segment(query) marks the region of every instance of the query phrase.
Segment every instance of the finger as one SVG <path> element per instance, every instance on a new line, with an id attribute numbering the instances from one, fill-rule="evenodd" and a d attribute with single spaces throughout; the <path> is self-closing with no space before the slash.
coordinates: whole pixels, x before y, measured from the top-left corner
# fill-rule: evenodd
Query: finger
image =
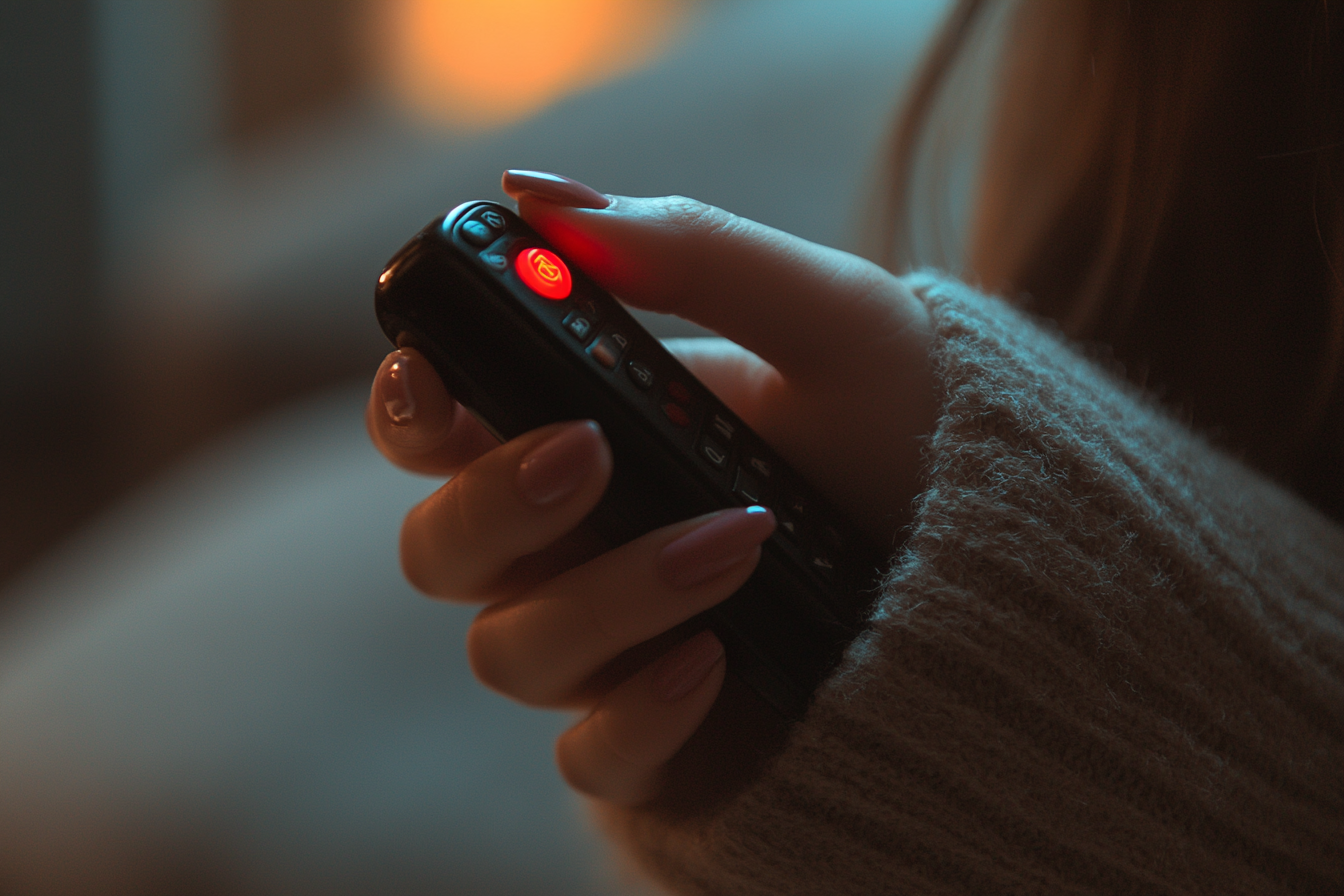
<path id="1" fill-rule="evenodd" d="M 585 272 L 629 304 L 693 320 L 750 349 L 787 377 L 834 378 L 879 350 L 890 351 L 892 340 L 911 339 L 910 353 L 927 344 L 928 317 L 923 307 L 889 272 L 856 256 L 821 246 L 684 197 L 636 198 L 614 196 L 605 208 L 570 208 L 521 189 L 506 176 L 505 186 L 517 199 L 521 215 Z"/>
<path id="2" fill-rule="evenodd" d="M 665 347 L 732 410 L 754 428 L 761 423 L 761 406 L 770 390 L 779 386 L 779 374 L 774 368 L 746 349 L 727 339 L 715 337 L 670 338 L 663 341 Z"/>
<path id="3" fill-rule="evenodd" d="M 609 447 L 596 423 L 586 421 L 545 426 L 498 447 L 474 460 L 453 479 L 409 512 L 402 529 L 401 556 L 404 573 L 414 586 L 430 595 L 479 600 L 517 559 L 541 550 L 572 530 L 597 504 L 610 476 L 612 459 Z"/>
<path id="4" fill-rule="evenodd" d="M 499 442 L 491 435 L 449 395 L 437 373 L 423 356 L 413 349 L 403 348 L 388 354 L 376 373 L 365 415 L 366 426 L 376 447 L 392 462 L 413 472 L 451 476 L 477 457 L 498 446 Z"/>
<path id="5" fill-rule="evenodd" d="M 585 694 L 584 685 L 607 664 L 629 649 L 668 630 L 730 596 L 747 580 L 760 558 L 760 544 L 775 530 L 774 515 L 763 507 L 729 509 L 652 532 L 550 580 L 531 593 L 483 609 L 467 635 L 468 658 L 477 677 L 487 685 L 521 702 L 541 706 L 571 706 Z"/>
<path id="6" fill-rule="evenodd" d="M 712 632 L 701 631 L 608 693 L 589 716 L 559 737 L 556 747 L 557 765 L 572 787 L 593 797 L 624 805 L 639 805 L 657 795 L 663 767 L 697 729 L 709 711 L 722 685 L 726 667 L 722 645 Z"/>

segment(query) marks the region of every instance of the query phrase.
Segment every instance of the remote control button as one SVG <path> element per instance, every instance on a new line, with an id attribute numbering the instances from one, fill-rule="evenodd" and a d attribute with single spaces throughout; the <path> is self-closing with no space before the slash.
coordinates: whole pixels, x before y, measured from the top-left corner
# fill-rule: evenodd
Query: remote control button
<path id="1" fill-rule="evenodd" d="M 748 462 L 748 466 L 764 479 L 770 479 L 772 467 L 770 462 L 758 456 L 752 456 Z"/>
<path id="2" fill-rule="evenodd" d="M 615 333 L 610 333 L 597 340 L 589 351 L 595 360 L 608 370 L 614 369 L 618 363 L 626 342 L 625 337 Z"/>
<path id="3" fill-rule="evenodd" d="M 569 270 L 563 261 L 554 253 L 544 249 L 534 247 L 523 251 L 516 257 L 515 266 L 520 277 L 529 288 L 548 299 L 559 300 L 568 297 L 572 288 L 572 279 Z"/>
<path id="4" fill-rule="evenodd" d="M 483 248 L 495 240 L 496 234 L 490 227 L 478 220 L 470 220 L 463 223 L 460 228 L 460 232 L 465 240 L 475 246 Z"/>
<path id="5" fill-rule="evenodd" d="M 779 527 L 790 536 L 798 537 L 808 517 L 808 506 L 802 498 L 794 494 L 789 494 L 777 509 Z"/>
<path id="6" fill-rule="evenodd" d="M 766 504 L 765 490 L 761 482 L 748 470 L 739 466 L 737 470 L 733 488 L 733 492 L 749 504 Z"/>
<path id="7" fill-rule="evenodd" d="M 699 447 L 700 456 L 716 469 L 723 469 L 727 466 L 728 456 L 728 448 L 707 434 L 702 440 Z"/>
<path id="8" fill-rule="evenodd" d="M 630 378 L 640 389 L 647 390 L 651 387 L 654 381 L 654 375 L 650 368 L 643 364 L 637 361 L 630 361 L 627 367 L 627 371 Z"/>
<path id="9" fill-rule="evenodd" d="M 577 312 L 572 312 L 561 321 L 563 326 L 577 339 L 585 345 L 595 329 L 593 322 L 587 317 Z"/>
<path id="10" fill-rule="evenodd" d="M 479 216 L 484 224 L 497 231 L 503 231 L 506 223 L 504 218 L 499 212 L 492 210 L 487 210 Z"/>
<path id="11" fill-rule="evenodd" d="M 829 556 L 822 552 L 815 551 L 811 553 L 811 568 L 825 580 L 830 581 L 834 578 L 835 574 L 834 566 Z"/>
<path id="12" fill-rule="evenodd" d="M 501 253 L 495 252 L 481 252 L 480 257 L 485 264 L 494 270 L 501 272 L 505 271 L 508 266 L 507 257 Z"/>
<path id="13" fill-rule="evenodd" d="M 711 418 L 710 426 L 719 438 L 726 442 L 731 443 L 736 433 L 736 425 L 722 414 L 714 413 Z"/>
<path id="14" fill-rule="evenodd" d="M 690 426 L 691 421 L 690 414 L 681 406 L 673 402 L 667 402 L 662 405 L 662 409 L 668 419 L 676 425 L 682 427 Z"/>
<path id="15" fill-rule="evenodd" d="M 667 393 L 670 398 L 677 403 L 683 405 L 689 405 L 691 401 L 691 394 L 688 388 L 681 383 L 676 381 L 670 381 L 667 386 Z"/>

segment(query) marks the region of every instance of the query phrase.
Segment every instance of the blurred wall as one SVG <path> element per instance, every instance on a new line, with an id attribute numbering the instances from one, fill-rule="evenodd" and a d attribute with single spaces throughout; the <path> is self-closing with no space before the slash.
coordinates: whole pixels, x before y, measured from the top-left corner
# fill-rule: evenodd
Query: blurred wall
<path id="1" fill-rule="evenodd" d="M 0 580 L 43 546 L 65 532 L 106 491 L 105 471 L 88 446 L 107 425 L 107 358 L 100 337 L 107 316 L 97 270 L 101 234 L 96 145 L 95 8 L 88 0 L 55 0 L 43 3 L 0 2 L 0 420 Z"/>
<path id="2" fill-rule="evenodd" d="M 337 382 L 366 378 L 385 349 L 369 310 L 371 284 L 383 262 L 415 228 L 463 198 L 496 196 L 502 167 L 559 169 L 612 193 L 685 193 L 829 245 L 854 249 L 854 228 L 886 126 L 925 39 L 946 4 L 938 0 L 517 0 L 524 6 L 592 16 L 584 44 L 599 56 L 620 56 L 620 66 L 570 63 L 564 90 L 544 94 L 544 107 L 489 124 L 426 114 L 399 99 L 387 65 L 387 10 L 426 10 L 439 0 L 68 0 L 48 4 L 0 3 L 4 94 L 4 297 L 0 304 L 0 369 L 4 369 L 0 583 L 104 505 L 238 424 Z M 522 36 L 506 21 L 486 62 L 477 72 L 494 78 Z M 657 320 L 661 333 L 695 332 L 680 322 Z M 644 55 L 609 53 L 627 43 Z M 479 12 L 480 3 L 439 6 Z"/>

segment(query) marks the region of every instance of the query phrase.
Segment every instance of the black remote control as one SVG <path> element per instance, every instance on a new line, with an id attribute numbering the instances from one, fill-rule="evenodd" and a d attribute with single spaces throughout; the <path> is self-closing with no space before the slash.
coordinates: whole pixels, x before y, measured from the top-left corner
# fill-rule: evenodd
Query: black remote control
<path id="1" fill-rule="evenodd" d="M 452 395 L 503 441 L 544 425 L 567 420 L 596 419 L 614 452 L 610 487 L 587 521 L 612 547 L 671 523 L 727 507 L 758 504 L 772 508 L 779 523 L 749 581 L 730 598 L 700 617 L 724 643 L 730 669 L 787 718 L 801 716 L 815 687 L 832 670 L 862 625 L 875 595 L 886 557 L 798 476 L 606 292 L 574 268 L 512 211 L 494 202 L 466 202 L 424 228 L 393 257 L 379 278 L 375 296 L 378 321 L 392 342 L 419 350 L 437 370 Z"/>

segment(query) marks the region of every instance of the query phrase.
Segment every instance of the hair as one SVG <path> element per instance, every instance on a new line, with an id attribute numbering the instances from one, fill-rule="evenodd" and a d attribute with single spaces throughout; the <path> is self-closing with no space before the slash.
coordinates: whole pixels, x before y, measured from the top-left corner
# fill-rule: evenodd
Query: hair
<path id="1" fill-rule="evenodd" d="M 1344 518 L 1344 404 L 1341 400 L 1341 363 L 1344 359 L 1344 5 L 1323 0 L 1177 3 L 1172 0 L 1024 0 L 1007 10 L 993 0 L 960 0 L 932 45 L 891 138 L 881 261 L 896 269 L 910 265 L 911 201 L 919 151 L 936 119 L 950 76 L 968 60 L 993 11 L 1007 16 L 964 267 L 967 277 L 992 291 L 1018 299 L 1080 341 L 1107 347 L 1123 374 L 1178 408 L 1190 423 L 1338 519 Z"/>

